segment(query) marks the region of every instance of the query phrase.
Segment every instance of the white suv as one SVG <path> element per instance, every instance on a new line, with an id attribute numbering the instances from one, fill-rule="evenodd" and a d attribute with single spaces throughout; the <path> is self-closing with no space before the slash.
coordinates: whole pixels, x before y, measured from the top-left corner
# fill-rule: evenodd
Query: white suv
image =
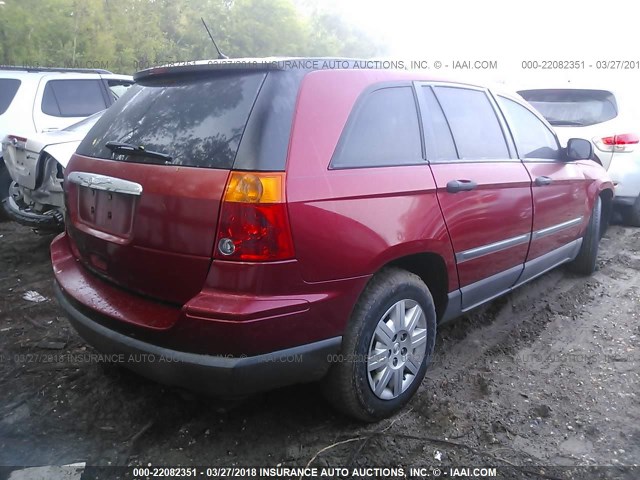
<path id="1" fill-rule="evenodd" d="M 8 134 L 19 135 L 27 138 L 32 134 L 56 130 L 64 128 L 108 107 L 134 82 L 131 76 L 113 74 L 105 70 L 53 69 L 21 69 L 17 67 L 0 67 L 0 140 Z M 0 202 L 8 196 L 11 179 L 0 153 Z"/>
<path id="2" fill-rule="evenodd" d="M 640 97 L 634 96 L 629 88 L 622 87 L 614 88 L 598 87 L 584 88 L 575 85 L 559 86 L 518 90 L 520 95 L 537 109 L 555 129 L 561 142 L 565 143 L 570 137 L 590 138 L 594 146 L 594 153 L 608 172 L 616 187 L 614 205 L 621 211 L 625 223 L 634 226 L 640 226 Z"/>

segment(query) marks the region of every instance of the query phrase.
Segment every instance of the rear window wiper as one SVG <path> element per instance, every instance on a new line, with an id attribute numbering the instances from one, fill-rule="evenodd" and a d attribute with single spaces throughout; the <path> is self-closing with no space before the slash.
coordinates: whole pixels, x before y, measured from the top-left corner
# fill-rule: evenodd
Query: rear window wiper
<path id="1" fill-rule="evenodd" d="M 134 156 L 142 156 L 162 160 L 166 163 L 170 163 L 172 160 L 172 156 L 161 152 L 146 150 L 144 146 L 137 146 L 130 144 L 110 141 L 105 144 L 105 147 L 112 151 L 115 154 L 122 154 Z"/>

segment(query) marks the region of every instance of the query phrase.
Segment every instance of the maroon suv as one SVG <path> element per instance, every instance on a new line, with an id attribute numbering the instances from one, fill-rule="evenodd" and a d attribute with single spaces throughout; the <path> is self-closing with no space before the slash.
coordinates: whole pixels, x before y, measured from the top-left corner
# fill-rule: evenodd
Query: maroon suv
<path id="1" fill-rule="evenodd" d="M 594 271 L 599 240 L 612 206 L 613 186 L 602 167 L 591 160 L 591 142 L 573 138 L 564 149 L 545 120 L 519 97 L 403 71 L 360 69 L 358 63 L 314 60 L 295 65 L 291 62 L 210 63 L 140 71 L 132 88 L 105 113 L 80 146 L 65 171 L 67 230 L 51 246 L 58 298 L 78 332 L 101 352 L 125 354 L 131 369 L 163 383 L 194 388 L 218 395 L 237 396 L 288 384 L 321 380 L 328 398 L 340 410 L 363 420 L 377 420 L 398 411 L 418 389 L 434 349 L 436 325 L 505 293 L 563 263 L 586 275 Z"/>

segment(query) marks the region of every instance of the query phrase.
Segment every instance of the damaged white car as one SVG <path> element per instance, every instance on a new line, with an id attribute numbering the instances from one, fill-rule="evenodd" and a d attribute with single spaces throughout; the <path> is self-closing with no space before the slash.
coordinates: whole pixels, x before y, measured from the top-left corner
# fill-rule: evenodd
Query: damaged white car
<path id="1" fill-rule="evenodd" d="M 11 134 L 2 139 L 2 151 L 6 167 L 12 179 L 9 190 L 9 196 L 3 203 L 4 212 L 12 219 L 21 224 L 32 227 L 39 231 L 55 231 L 64 229 L 63 173 L 71 157 L 84 137 L 102 115 L 102 111 L 64 129 L 40 134 L 33 134 L 28 138 Z"/>

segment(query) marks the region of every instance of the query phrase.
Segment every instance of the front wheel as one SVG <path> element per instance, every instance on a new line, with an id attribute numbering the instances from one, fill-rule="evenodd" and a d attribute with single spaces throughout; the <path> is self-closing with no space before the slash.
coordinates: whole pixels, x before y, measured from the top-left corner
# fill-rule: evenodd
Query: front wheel
<path id="1" fill-rule="evenodd" d="M 585 234 L 582 243 L 580 250 L 577 256 L 569 265 L 570 269 L 576 273 L 584 275 L 589 275 L 596 271 L 597 267 L 597 256 L 601 234 L 601 230 L 602 202 L 600 197 L 596 197 L 590 220 Z"/>
<path id="2" fill-rule="evenodd" d="M 372 279 L 356 305 L 344 335 L 341 352 L 323 382 L 323 390 L 326 397 L 339 410 L 362 421 L 375 421 L 391 416 L 402 408 L 411 398 L 420 386 L 434 350 L 436 331 L 436 315 L 433 299 L 425 283 L 416 275 L 400 269 L 390 268 L 379 273 Z"/>

